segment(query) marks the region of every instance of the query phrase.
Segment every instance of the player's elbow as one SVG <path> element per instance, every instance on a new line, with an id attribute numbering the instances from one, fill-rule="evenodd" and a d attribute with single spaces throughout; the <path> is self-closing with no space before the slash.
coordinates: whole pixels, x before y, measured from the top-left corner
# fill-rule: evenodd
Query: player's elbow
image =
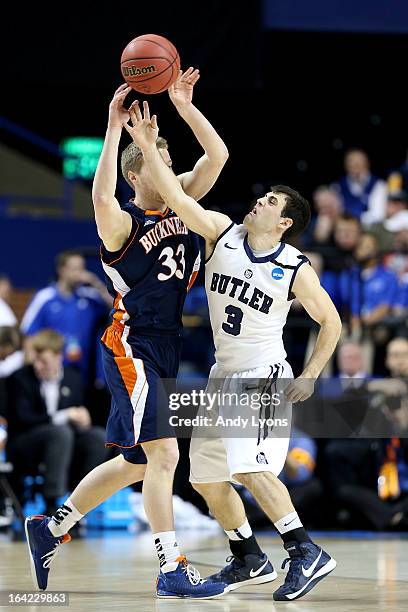
<path id="1" fill-rule="evenodd" d="M 220 154 L 220 160 L 224 166 L 229 157 L 229 152 L 227 147 L 223 142 L 223 146 L 221 147 Z"/>
<path id="2" fill-rule="evenodd" d="M 210 160 L 213 166 L 215 166 L 221 169 L 223 168 L 229 157 L 229 152 L 226 146 L 225 146 L 223 142 L 222 144 L 216 153 L 211 156 Z"/>

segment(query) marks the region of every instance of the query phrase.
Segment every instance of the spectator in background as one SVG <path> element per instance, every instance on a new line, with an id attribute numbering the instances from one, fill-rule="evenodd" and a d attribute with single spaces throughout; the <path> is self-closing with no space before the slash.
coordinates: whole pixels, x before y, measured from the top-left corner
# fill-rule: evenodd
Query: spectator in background
<path id="1" fill-rule="evenodd" d="M 387 344 L 386 351 L 385 364 L 391 377 L 379 379 L 373 379 L 369 381 L 368 388 L 373 398 L 372 404 L 378 407 L 382 407 L 386 401 L 388 397 L 408 396 L 408 339 L 404 337 L 396 337 Z"/>
<path id="2" fill-rule="evenodd" d="M 321 280 L 324 287 L 333 301 L 344 322 L 348 322 L 350 318 L 350 309 L 349 296 L 344 296 L 344 291 L 341 287 L 342 283 L 348 280 L 349 272 L 355 265 L 354 252 L 359 242 L 361 234 L 361 225 L 359 220 L 348 213 L 345 213 L 335 220 L 334 231 L 334 248 L 325 254 L 324 259 L 324 269 Z M 346 271 L 345 278 L 342 278 L 343 271 Z"/>
<path id="3" fill-rule="evenodd" d="M 338 443 L 347 445 L 349 437 L 353 437 L 371 434 L 368 428 L 370 424 L 366 418 L 369 408 L 367 388 L 368 375 L 365 368 L 365 357 L 363 349 L 358 343 L 351 340 L 345 340 L 338 345 L 336 353 L 338 373 L 336 377 L 324 379 L 320 378 L 317 384 L 317 394 L 326 410 L 326 414 L 329 414 L 330 424 L 332 431 L 347 439 L 338 441 Z"/>
<path id="4" fill-rule="evenodd" d="M 13 326 L 17 325 L 17 319 L 9 304 L 11 296 L 12 290 L 12 286 L 10 280 L 4 275 L 0 273 L 0 326 Z"/>
<path id="5" fill-rule="evenodd" d="M 397 297 L 398 279 L 394 272 L 385 268 L 380 261 L 379 245 L 376 237 L 372 234 L 367 232 L 362 234 L 361 238 L 355 252 L 355 256 L 359 267 L 359 277 L 354 274 L 351 282 L 346 289 L 349 293 L 345 298 L 350 300 L 353 318 L 352 328 L 356 329 L 362 326 L 367 329 L 371 329 L 389 315 Z"/>
<path id="6" fill-rule="evenodd" d="M 60 333 L 64 338 L 64 364 L 76 366 L 81 371 L 84 381 L 87 380 L 90 366 L 90 358 L 94 351 L 95 347 L 97 327 L 103 317 L 107 316 L 108 308 L 112 306 L 112 300 L 101 280 L 94 274 L 85 269 L 85 260 L 79 252 L 73 251 L 64 251 L 56 257 L 56 269 L 57 279 L 56 283 L 39 291 L 30 303 L 21 323 L 21 328 L 24 334 L 30 336 L 43 329 L 52 329 Z"/>
<path id="7" fill-rule="evenodd" d="M 348 340 L 339 345 L 337 351 L 337 359 L 339 375 L 339 378 L 344 381 L 351 380 L 359 386 L 364 383 L 364 381 L 368 376 L 364 364 L 364 354 L 361 345 L 355 341 Z"/>
<path id="8" fill-rule="evenodd" d="M 390 529 L 408 529 L 408 446 L 405 439 L 402 445 L 394 439 L 385 444 L 383 440 L 367 440 L 331 440 L 325 450 L 326 467 L 329 486 L 337 509 L 337 518 L 348 527 L 360 521 L 359 525 L 379 530 Z M 385 470 L 390 475 L 391 465 L 393 469 L 392 488 L 385 476 Z"/>
<path id="9" fill-rule="evenodd" d="M 408 193 L 408 152 L 407 154 L 407 158 L 398 170 L 394 170 L 389 176 L 387 181 L 388 183 L 388 189 L 390 193 L 398 192 L 402 190 Z"/>
<path id="10" fill-rule="evenodd" d="M 106 459 L 105 434 L 103 429 L 92 426 L 89 412 L 83 405 L 83 388 L 80 375 L 73 368 L 63 367 L 62 356 L 64 341 L 61 335 L 51 330 L 45 330 L 32 337 L 32 349 L 34 353 L 34 362 L 15 372 L 7 381 L 7 411 L 8 431 L 7 456 L 14 466 L 13 479 L 16 492 L 23 503 L 23 477 L 28 474 L 36 473 L 40 464 L 44 464 L 44 475 L 43 494 L 46 504 L 46 514 L 51 515 L 58 507 L 57 500 L 80 481 L 83 477 Z"/>
<path id="11" fill-rule="evenodd" d="M 383 222 L 374 224 L 370 229 L 370 232 L 375 234 L 379 241 L 380 247 L 382 251 L 389 251 L 396 248 L 396 244 L 395 237 L 402 231 L 408 230 L 408 193 L 402 191 L 389 194 L 387 198 L 385 219 Z"/>
<path id="12" fill-rule="evenodd" d="M 343 439 L 331 440 L 327 445 L 325 451 L 325 461 L 326 483 L 336 507 L 338 519 L 347 527 L 356 525 L 356 521 L 360 521 L 360 526 L 378 529 L 406 529 L 408 524 L 408 446 L 405 439 L 371 439 L 366 436 L 359 439 Z M 406 384 L 402 380 L 375 379 L 367 381 L 365 386 L 371 394 L 371 409 L 380 412 L 375 435 L 387 430 L 380 425 L 382 415 L 395 422 L 395 432 L 406 437 L 408 432 L 407 391 Z M 391 341 L 387 347 L 387 365 L 393 377 L 408 376 L 408 339 L 399 338 Z M 345 343 L 346 359 L 339 352 L 339 367 L 351 375 L 361 369 L 362 351 L 350 360 L 347 353 L 349 343 Z M 358 400 L 359 389 L 348 389 L 348 394 L 355 393 Z M 364 399 L 365 393 L 362 387 L 360 402 Z M 347 401 L 344 394 L 341 402 Z M 359 409 L 358 405 L 351 412 Z M 394 412 L 390 417 L 390 413 L 396 408 Z"/>
<path id="13" fill-rule="evenodd" d="M 408 338 L 402 337 L 396 337 L 388 343 L 386 351 L 386 365 L 390 373 L 391 377 L 396 378 L 402 377 L 408 379 Z"/>
<path id="14" fill-rule="evenodd" d="M 353 254 L 360 240 L 361 234 L 362 233 L 361 224 L 358 218 L 348 213 L 343 213 L 336 221 L 334 229 L 334 241 L 336 249 L 337 249 L 336 258 L 345 259 L 347 264 L 350 261 L 354 261 Z"/>
<path id="15" fill-rule="evenodd" d="M 343 206 L 342 201 L 337 190 L 329 186 L 322 185 L 316 189 L 313 195 L 314 208 L 317 213 L 307 230 L 302 241 L 304 249 L 310 246 L 334 246 L 334 227 L 337 220 L 341 215 L 343 211 Z"/>
<path id="16" fill-rule="evenodd" d="M 385 215 L 385 206 L 387 189 L 386 182 L 371 174 L 370 167 L 370 162 L 366 153 L 360 149 L 352 149 L 347 152 L 344 159 L 344 163 L 346 174 L 341 178 L 336 186 L 342 198 L 345 211 L 359 218 L 363 225 L 370 225 L 383 220 Z"/>
<path id="17" fill-rule="evenodd" d="M 0 328 L 0 379 L 7 377 L 19 369 L 24 365 L 24 354 L 21 348 L 21 338 L 20 333 L 17 327 L 12 327 L 4 326 Z"/>

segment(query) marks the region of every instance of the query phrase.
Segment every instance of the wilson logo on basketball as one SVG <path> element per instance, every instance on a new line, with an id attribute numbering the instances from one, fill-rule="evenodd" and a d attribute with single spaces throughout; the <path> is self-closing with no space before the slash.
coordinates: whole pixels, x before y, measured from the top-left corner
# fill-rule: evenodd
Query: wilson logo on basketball
<path id="1" fill-rule="evenodd" d="M 152 73 L 156 72 L 156 68 L 154 65 L 146 66 L 141 68 L 137 68 L 139 67 L 132 65 L 134 66 L 127 66 L 123 67 L 122 71 L 124 77 L 134 76 L 138 76 Z"/>

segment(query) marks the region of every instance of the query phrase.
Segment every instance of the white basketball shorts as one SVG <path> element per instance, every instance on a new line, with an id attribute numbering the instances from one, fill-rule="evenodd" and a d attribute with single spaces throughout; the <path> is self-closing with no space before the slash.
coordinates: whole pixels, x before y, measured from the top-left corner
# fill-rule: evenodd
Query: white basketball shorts
<path id="1" fill-rule="evenodd" d="M 205 392 L 214 404 L 210 411 L 207 405 L 200 407 L 199 413 L 201 417 L 210 415 L 212 426 L 194 427 L 190 447 L 190 483 L 204 483 L 230 481 L 234 482 L 234 474 L 269 471 L 278 476 L 283 469 L 288 449 L 290 434 L 292 405 L 284 399 L 284 390 L 293 378 L 292 368 L 286 360 L 282 362 L 236 373 L 226 373 L 217 363 L 212 367 Z"/>

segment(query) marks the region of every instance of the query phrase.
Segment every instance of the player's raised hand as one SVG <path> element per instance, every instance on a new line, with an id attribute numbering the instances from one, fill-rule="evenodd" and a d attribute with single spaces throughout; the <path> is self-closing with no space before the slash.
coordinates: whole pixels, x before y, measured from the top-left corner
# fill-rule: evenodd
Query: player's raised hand
<path id="1" fill-rule="evenodd" d="M 178 78 L 172 86 L 168 90 L 169 95 L 171 100 L 176 107 L 180 108 L 191 104 L 193 95 L 193 89 L 200 76 L 199 70 L 192 67 L 190 67 L 184 72 L 181 70 Z"/>
<path id="2" fill-rule="evenodd" d="M 157 119 L 156 115 L 150 116 L 150 111 L 148 103 L 144 100 L 143 105 L 143 115 L 138 102 L 136 99 L 129 109 L 130 120 L 132 125 L 125 123 L 124 126 L 134 141 L 142 150 L 147 149 L 156 143 L 159 130 L 157 123 Z"/>
<path id="3" fill-rule="evenodd" d="M 118 87 L 109 106 L 109 127 L 118 127 L 122 128 L 124 124 L 128 122 L 130 117 L 129 112 L 124 106 L 124 101 L 126 97 L 131 90 L 131 88 L 125 83 Z"/>

